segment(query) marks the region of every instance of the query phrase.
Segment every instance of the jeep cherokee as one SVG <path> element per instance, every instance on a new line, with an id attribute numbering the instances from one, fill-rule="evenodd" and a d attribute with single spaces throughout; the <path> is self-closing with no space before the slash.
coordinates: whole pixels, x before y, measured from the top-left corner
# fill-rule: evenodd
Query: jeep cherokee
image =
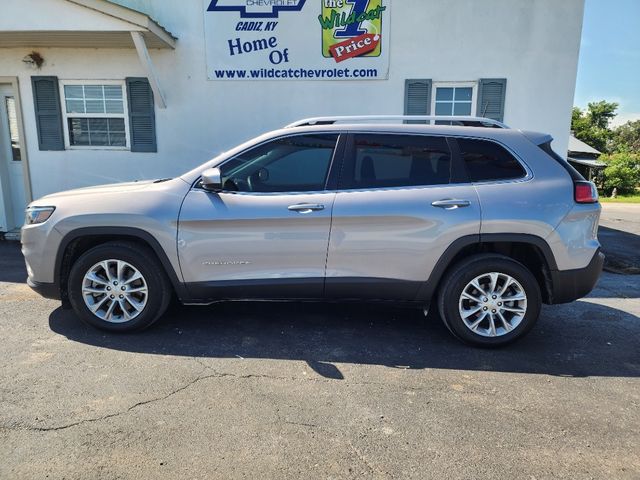
<path id="1" fill-rule="evenodd" d="M 600 212 L 596 188 L 551 149 L 551 136 L 508 128 L 497 121 L 481 118 L 439 117 L 435 125 L 433 117 L 379 117 L 335 117 L 308 119 L 251 140 L 176 178 L 84 188 L 45 196 L 29 205 L 22 233 L 22 250 L 27 263 L 29 285 L 43 296 L 60 300 L 83 320 L 96 327 L 118 332 L 144 329 L 160 318 L 173 297 L 185 304 L 208 304 L 222 300 L 253 299 L 390 301 L 427 309 L 436 307 L 450 333 L 468 343 L 483 346 L 501 346 L 525 335 L 537 321 L 542 303 L 553 304 L 569 302 L 586 295 L 595 285 L 604 263 L 596 233 Z"/>

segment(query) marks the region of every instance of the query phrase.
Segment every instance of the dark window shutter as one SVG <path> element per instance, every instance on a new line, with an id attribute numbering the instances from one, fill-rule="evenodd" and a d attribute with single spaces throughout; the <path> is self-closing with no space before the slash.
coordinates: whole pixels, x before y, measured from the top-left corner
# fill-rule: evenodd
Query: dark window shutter
<path id="1" fill-rule="evenodd" d="M 489 118 L 502 122 L 504 117 L 504 110 L 506 87 L 507 79 L 479 79 L 477 116 Z"/>
<path id="2" fill-rule="evenodd" d="M 405 82 L 405 100 L 404 115 L 430 115 L 431 99 L 431 95 L 432 79 L 407 79 Z M 419 123 L 426 123 L 421 121 Z"/>
<path id="3" fill-rule="evenodd" d="M 157 152 L 155 121 L 154 100 L 152 91 L 149 83 L 146 78 L 126 78 L 129 115 L 130 145 L 132 152 Z"/>
<path id="4" fill-rule="evenodd" d="M 65 149 L 63 131 L 58 81 L 57 77 L 51 76 L 31 76 L 32 83 L 39 149 L 44 151 L 51 150 L 59 151 Z"/>

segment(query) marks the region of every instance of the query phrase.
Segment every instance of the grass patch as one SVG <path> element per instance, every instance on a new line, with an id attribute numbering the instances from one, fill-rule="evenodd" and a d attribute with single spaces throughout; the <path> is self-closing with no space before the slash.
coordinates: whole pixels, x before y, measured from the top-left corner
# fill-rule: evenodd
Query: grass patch
<path id="1" fill-rule="evenodd" d="M 619 195 L 615 198 L 612 198 L 601 196 L 599 200 L 603 203 L 640 203 L 640 194 L 636 195 Z"/>

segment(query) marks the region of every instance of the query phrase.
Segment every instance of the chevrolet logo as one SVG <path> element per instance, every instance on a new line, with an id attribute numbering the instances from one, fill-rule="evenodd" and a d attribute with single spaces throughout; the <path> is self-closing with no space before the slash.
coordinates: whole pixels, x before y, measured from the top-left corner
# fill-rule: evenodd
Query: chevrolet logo
<path id="1" fill-rule="evenodd" d="M 301 11 L 304 5 L 306 0 L 212 0 L 206 11 L 239 11 L 241 18 L 278 18 L 280 11 Z"/>

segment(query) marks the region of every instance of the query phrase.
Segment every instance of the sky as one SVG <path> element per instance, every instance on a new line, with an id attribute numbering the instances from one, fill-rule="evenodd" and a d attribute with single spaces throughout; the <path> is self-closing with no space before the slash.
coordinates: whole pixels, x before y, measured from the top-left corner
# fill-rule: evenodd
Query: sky
<path id="1" fill-rule="evenodd" d="M 574 105 L 584 108 L 588 102 L 602 100 L 619 102 L 618 116 L 612 125 L 618 125 L 630 120 L 640 119 L 640 0 L 586 0 L 575 100 Z"/>

